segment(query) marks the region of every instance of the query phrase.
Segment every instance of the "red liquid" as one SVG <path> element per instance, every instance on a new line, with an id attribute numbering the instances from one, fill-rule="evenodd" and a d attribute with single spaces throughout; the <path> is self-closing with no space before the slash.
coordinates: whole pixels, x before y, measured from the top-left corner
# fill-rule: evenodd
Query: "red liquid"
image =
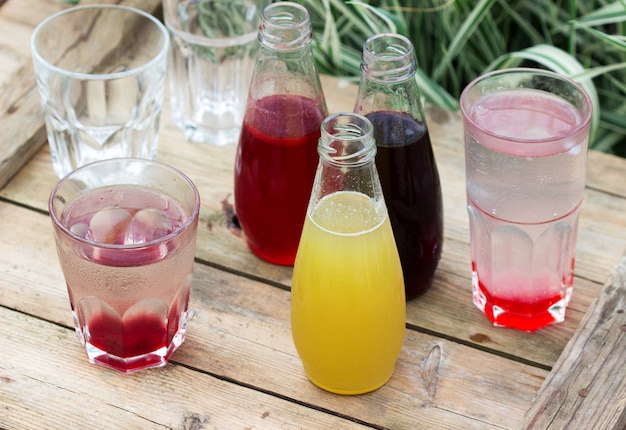
<path id="1" fill-rule="evenodd" d="M 520 300 L 512 300 L 502 299 L 490 295 L 482 282 L 478 280 L 478 287 L 485 298 L 485 305 L 483 310 L 485 314 L 494 325 L 506 327 L 513 327 L 520 330 L 533 331 L 544 327 L 555 322 L 555 317 L 549 311 L 550 307 L 562 300 L 561 294 L 540 299 L 531 303 Z M 494 308 L 500 308 L 504 312 L 498 313 L 494 312 Z"/>
<path id="2" fill-rule="evenodd" d="M 511 275 L 506 277 L 499 289 L 507 294 L 510 298 L 503 298 L 491 294 L 477 271 L 477 264 L 472 260 L 473 284 L 473 299 L 476 306 L 481 309 L 492 323 L 497 326 L 514 328 L 531 332 L 562 320 L 568 300 L 568 294 L 554 293 L 555 289 L 548 279 L 533 286 L 536 290 L 544 292 L 530 295 L 525 299 L 522 294 L 517 294 L 515 298 L 510 292 L 523 290 L 523 284 L 529 280 L 522 280 L 519 276 Z M 569 276 L 562 279 L 563 286 L 566 290 L 572 287 L 573 276 Z M 575 261 L 571 261 L 571 270 L 573 274 Z"/>
<path id="3" fill-rule="evenodd" d="M 130 318 L 126 316 L 122 319 L 117 315 L 104 312 L 96 312 L 88 316 L 87 326 L 89 335 L 87 339 L 90 345 L 108 353 L 96 356 L 95 361 L 105 365 L 127 373 L 136 370 L 161 364 L 168 360 L 175 348 L 173 341 L 179 329 L 181 315 L 185 315 L 188 301 L 188 289 L 183 296 L 174 301 L 167 315 L 148 311 L 133 314 Z M 164 355 L 154 353 L 159 350 L 164 351 Z"/>
<path id="4" fill-rule="evenodd" d="M 160 238 L 182 228 L 188 217 L 178 203 L 168 197 L 140 187 L 118 186 L 99 189 L 86 193 L 67 207 L 61 220 L 72 232 L 88 240 L 79 243 L 61 236 L 75 251 L 58 253 L 66 280 L 77 331 L 87 350 L 90 361 L 127 373 L 144 368 L 163 365 L 184 339 L 195 246 L 195 224 L 176 235 L 159 242 Z M 125 211 L 125 216 L 107 215 L 117 213 L 112 208 Z M 103 244 L 94 240 L 102 238 Z M 142 212 L 146 208 L 152 208 L 147 212 Z"/>
<path id="5" fill-rule="evenodd" d="M 376 164 L 382 187 L 403 270 L 407 300 L 416 297 L 430 286 L 441 255 L 443 239 L 443 208 L 440 181 L 429 138 L 425 125 L 417 121 L 408 114 L 388 111 L 380 111 L 366 115 L 373 125 L 377 147 Z"/>
<path id="6" fill-rule="evenodd" d="M 155 351 L 168 344 L 166 337 L 165 320 L 153 314 L 146 314 L 140 315 L 133 319 L 122 322 L 117 318 L 111 318 L 103 313 L 92 316 L 89 321 L 90 340 L 92 345 L 109 353 L 123 358 L 136 356 Z"/>
<path id="7" fill-rule="evenodd" d="M 272 95 L 257 101 L 246 113 L 241 133 L 235 167 L 235 203 L 238 219 L 251 250 L 259 257 L 272 263 L 293 266 L 318 163 L 317 145 L 320 134 L 320 128 L 324 115 L 316 101 L 301 96 L 283 95 Z"/>

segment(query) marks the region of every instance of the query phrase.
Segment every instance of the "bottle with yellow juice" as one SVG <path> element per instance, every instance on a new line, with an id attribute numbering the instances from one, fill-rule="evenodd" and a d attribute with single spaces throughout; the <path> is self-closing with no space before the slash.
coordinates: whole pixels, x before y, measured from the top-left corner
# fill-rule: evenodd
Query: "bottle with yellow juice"
<path id="1" fill-rule="evenodd" d="M 322 124 L 318 152 L 320 159 L 294 266 L 291 295 L 291 318 L 293 339 L 307 376 L 316 385 L 328 391 L 341 394 L 359 394 L 376 390 L 386 383 L 392 375 L 404 340 L 406 307 L 403 276 L 400 261 L 375 165 L 376 146 L 371 122 L 363 116 L 353 113 L 339 113 L 327 117 Z"/>

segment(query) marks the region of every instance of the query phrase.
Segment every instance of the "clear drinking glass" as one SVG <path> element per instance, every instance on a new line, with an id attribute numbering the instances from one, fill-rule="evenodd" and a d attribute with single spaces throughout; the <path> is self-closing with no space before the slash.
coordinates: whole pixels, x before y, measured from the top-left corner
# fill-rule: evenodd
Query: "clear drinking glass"
<path id="1" fill-rule="evenodd" d="M 30 40 L 35 72 L 42 104 L 54 171 L 61 178 L 74 169 L 92 161 L 116 157 L 136 157 L 154 159 L 157 153 L 159 124 L 167 69 L 167 57 L 169 38 L 167 30 L 157 19 L 142 11 L 128 7 L 112 5 L 89 5 L 66 9 L 47 18 L 37 26 Z"/>
<path id="2" fill-rule="evenodd" d="M 247 95 L 258 50 L 257 34 L 262 10 L 269 0 L 163 0 L 165 24 L 171 33 L 172 41 L 169 64 L 170 97 L 173 119 L 177 127 L 183 131 L 187 140 L 221 146 L 236 143 L 240 132 Z"/>
<path id="3" fill-rule="evenodd" d="M 585 187 L 586 162 L 592 106 L 588 95 L 579 85 L 564 76 L 538 69 L 505 69 L 481 76 L 469 84 L 461 95 L 461 110 L 465 131 L 465 153 L 468 209 L 470 224 L 474 304 L 496 325 L 531 331 L 563 320 L 572 291 L 578 218 Z"/>
<path id="4" fill-rule="evenodd" d="M 186 329 L 188 303 L 192 278 L 200 201 L 197 189 L 187 176 L 169 166 L 152 160 L 119 158 L 91 163 L 74 171 L 59 182 L 50 195 L 49 206 L 60 264 L 65 277 L 76 330 L 91 362 L 127 373 L 146 368 L 165 365 L 172 353 L 183 343 Z"/>

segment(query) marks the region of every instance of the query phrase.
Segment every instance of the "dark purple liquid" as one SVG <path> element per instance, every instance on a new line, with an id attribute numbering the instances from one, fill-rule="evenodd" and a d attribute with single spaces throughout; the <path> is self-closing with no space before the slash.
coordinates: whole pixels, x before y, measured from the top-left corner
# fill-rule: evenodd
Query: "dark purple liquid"
<path id="1" fill-rule="evenodd" d="M 405 113 L 386 111 L 379 111 L 366 115 L 373 125 L 377 147 L 376 164 L 382 187 L 403 270 L 407 300 L 414 298 L 429 287 L 441 255 L 443 239 L 443 207 L 440 181 L 428 133 L 424 124 Z"/>

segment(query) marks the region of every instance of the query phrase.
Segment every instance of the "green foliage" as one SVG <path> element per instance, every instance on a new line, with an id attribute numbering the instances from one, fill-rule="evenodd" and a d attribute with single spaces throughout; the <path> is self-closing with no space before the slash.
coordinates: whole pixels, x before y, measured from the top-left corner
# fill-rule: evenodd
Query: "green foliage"
<path id="1" fill-rule="evenodd" d="M 474 78 L 490 70 L 518 66 L 541 67 L 569 76 L 585 87 L 594 103 L 592 148 L 626 157 L 626 0 L 357 0 L 295 0 L 309 9 L 314 28 L 314 50 L 319 70 L 325 73 L 357 79 L 360 72 L 360 57 L 363 43 L 372 33 L 395 32 L 405 35 L 413 41 L 419 68 L 418 78 L 423 95 L 428 102 L 452 110 L 458 109 L 458 99 L 463 88 Z"/>

